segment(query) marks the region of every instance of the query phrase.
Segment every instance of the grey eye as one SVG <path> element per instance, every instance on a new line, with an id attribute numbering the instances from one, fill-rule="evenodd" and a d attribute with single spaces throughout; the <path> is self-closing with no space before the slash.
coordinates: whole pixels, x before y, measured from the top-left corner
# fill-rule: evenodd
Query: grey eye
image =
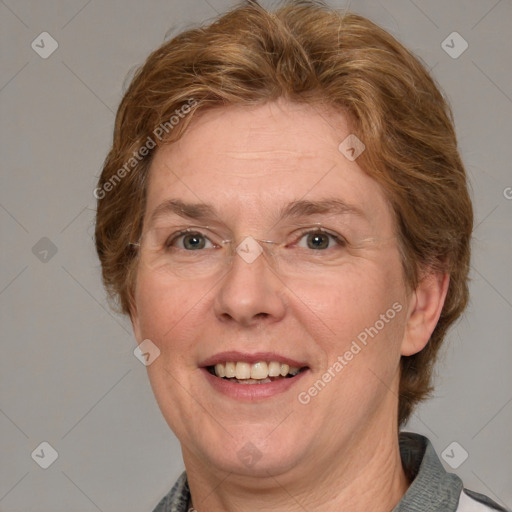
<path id="1" fill-rule="evenodd" d="M 198 234 L 188 234 L 183 236 L 183 245 L 185 249 L 190 250 L 195 250 L 204 248 L 206 244 L 204 235 Z"/>
<path id="2" fill-rule="evenodd" d="M 187 231 L 178 233 L 173 237 L 166 243 L 167 249 L 176 248 L 188 251 L 193 251 L 200 250 L 205 248 L 209 248 L 213 247 L 212 243 L 209 240 L 206 236 L 199 232 L 192 232 Z M 207 247 L 207 244 L 211 245 Z"/>
<path id="3" fill-rule="evenodd" d="M 303 233 L 298 244 L 300 247 L 315 250 L 324 250 L 329 248 L 333 245 L 344 245 L 342 241 L 336 236 L 332 234 L 325 232 L 316 230 L 304 233 Z M 305 240 L 305 246 L 302 240 Z M 333 244 L 330 242 L 333 241 Z"/>

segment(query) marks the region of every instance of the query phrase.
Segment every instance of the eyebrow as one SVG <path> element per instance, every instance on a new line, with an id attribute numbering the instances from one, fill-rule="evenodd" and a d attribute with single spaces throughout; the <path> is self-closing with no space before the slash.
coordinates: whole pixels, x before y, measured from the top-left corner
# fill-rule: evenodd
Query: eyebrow
<path id="1" fill-rule="evenodd" d="M 346 215 L 354 215 L 363 218 L 367 218 L 362 210 L 355 206 L 337 198 L 328 198 L 326 199 L 313 201 L 307 200 L 299 200 L 293 201 L 286 205 L 278 211 L 278 217 L 280 220 L 307 217 L 326 214 L 335 216 Z M 187 203 L 177 199 L 168 199 L 159 204 L 152 213 L 150 217 L 150 225 L 160 218 L 170 215 L 176 215 L 186 219 L 200 221 L 207 221 L 220 218 L 219 214 L 213 205 L 205 203 Z"/>

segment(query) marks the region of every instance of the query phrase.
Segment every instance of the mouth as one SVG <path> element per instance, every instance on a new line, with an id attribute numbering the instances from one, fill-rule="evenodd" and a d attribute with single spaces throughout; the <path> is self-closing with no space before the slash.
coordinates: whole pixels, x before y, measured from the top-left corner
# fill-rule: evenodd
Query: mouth
<path id="1" fill-rule="evenodd" d="M 311 369 L 305 362 L 300 362 L 272 352 L 261 352 L 252 354 L 235 351 L 221 353 L 207 359 L 200 364 L 200 368 L 210 385 L 218 392 L 233 399 L 244 401 L 251 401 L 269 398 L 282 394 L 295 387 Z"/>
<path id="2" fill-rule="evenodd" d="M 288 364 L 273 360 L 267 361 L 266 360 L 253 363 L 242 361 L 230 361 L 220 362 L 214 365 L 210 365 L 205 367 L 210 374 L 216 377 L 235 384 L 266 384 L 285 379 L 292 379 L 302 372 L 307 370 L 308 366 L 291 366 Z"/>

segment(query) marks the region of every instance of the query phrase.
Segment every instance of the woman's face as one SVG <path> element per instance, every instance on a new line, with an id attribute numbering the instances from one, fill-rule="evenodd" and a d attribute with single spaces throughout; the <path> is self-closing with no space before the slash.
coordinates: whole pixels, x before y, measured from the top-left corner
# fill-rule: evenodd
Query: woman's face
<path id="1" fill-rule="evenodd" d="M 148 339 L 160 349 L 160 355 L 147 367 L 152 388 L 164 417 L 180 441 L 186 461 L 211 464 L 213 468 L 237 474 L 278 474 L 328 468 L 327 460 L 338 460 L 362 439 L 395 429 L 400 357 L 407 335 L 409 295 L 404 284 L 392 212 L 379 185 L 361 170 L 349 149 L 345 154 L 337 147 L 351 133 L 345 117 L 339 113 L 328 113 L 312 107 L 280 101 L 252 108 L 223 108 L 201 114 L 177 143 L 158 150 L 151 166 L 132 321 L 138 342 Z M 209 208 L 176 208 L 177 203 L 209 204 Z M 319 202 L 331 201 L 323 211 Z M 189 234 L 177 235 L 189 226 Z M 232 246 L 220 241 L 234 239 Z"/>

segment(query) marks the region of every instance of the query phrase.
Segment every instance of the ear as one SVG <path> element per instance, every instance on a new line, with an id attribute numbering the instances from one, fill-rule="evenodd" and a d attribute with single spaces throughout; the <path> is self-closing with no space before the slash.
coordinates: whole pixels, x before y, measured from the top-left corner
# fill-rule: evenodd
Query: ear
<path id="1" fill-rule="evenodd" d="M 449 286 L 449 274 L 430 273 L 421 280 L 416 289 L 412 292 L 404 338 L 403 339 L 401 349 L 401 355 L 405 356 L 409 356 L 421 351 L 427 344 L 441 314 Z"/>

